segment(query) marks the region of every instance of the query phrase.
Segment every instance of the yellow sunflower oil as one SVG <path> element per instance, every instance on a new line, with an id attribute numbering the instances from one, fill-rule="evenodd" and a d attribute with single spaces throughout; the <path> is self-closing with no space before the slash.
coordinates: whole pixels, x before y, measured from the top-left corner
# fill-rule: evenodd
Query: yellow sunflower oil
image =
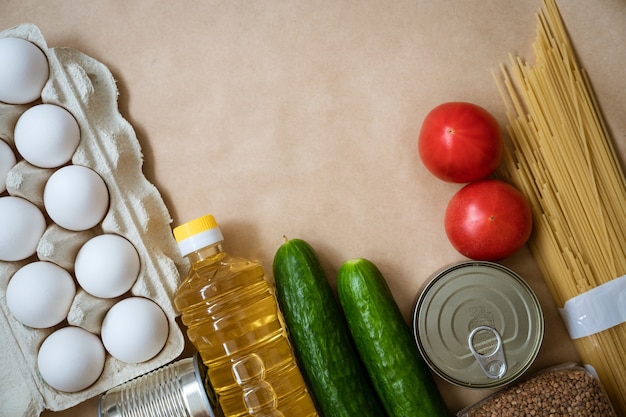
<path id="1" fill-rule="evenodd" d="M 282 316 L 276 298 L 274 286 L 267 280 L 262 266 L 257 262 L 231 255 L 223 250 L 223 236 L 213 216 L 206 215 L 174 228 L 174 234 L 181 252 L 190 262 L 190 271 L 178 288 L 174 300 L 189 338 L 208 369 L 206 382 L 214 391 L 225 417 L 244 416 L 283 417 L 306 417 L 318 415 L 309 391 L 298 367 Z"/>

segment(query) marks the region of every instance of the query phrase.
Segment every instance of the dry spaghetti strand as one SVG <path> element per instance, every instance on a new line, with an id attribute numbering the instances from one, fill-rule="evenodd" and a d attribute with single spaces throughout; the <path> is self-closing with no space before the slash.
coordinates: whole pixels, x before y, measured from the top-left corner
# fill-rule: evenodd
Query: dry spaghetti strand
<path id="1" fill-rule="evenodd" d="M 508 131 L 512 146 L 506 152 L 500 175 L 517 186 L 528 198 L 532 205 L 535 224 L 529 247 L 538 264 L 556 303 L 560 308 L 569 299 L 616 278 L 626 274 L 626 222 L 620 220 L 626 211 L 626 181 L 586 74 L 580 67 L 554 0 L 545 0 L 537 18 L 537 33 L 533 48 L 536 59 L 532 66 L 510 55 L 510 68 L 500 67 L 501 78 L 496 77 L 498 88 L 505 103 L 509 122 Z M 607 330 L 574 341 L 581 358 L 596 369 L 618 414 L 626 415 L 626 326 L 622 323 Z"/>

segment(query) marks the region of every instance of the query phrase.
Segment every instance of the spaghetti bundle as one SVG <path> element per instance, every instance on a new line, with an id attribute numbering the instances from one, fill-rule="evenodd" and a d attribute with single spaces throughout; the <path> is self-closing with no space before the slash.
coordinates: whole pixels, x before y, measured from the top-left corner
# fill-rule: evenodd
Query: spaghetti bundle
<path id="1" fill-rule="evenodd" d="M 536 59 L 532 65 L 510 55 L 510 69 L 502 65 L 497 83 L 506 106 L 509 123 L 508 130 L 512 146 L 507 150 L 499 175 L 519 188 L 529 199 L 533 208 L 534 228 L 529 245 L 558 307 L 563 307 L 567 301 L 626 274 L 626 181 L 586 74 L 579 66 L 554 0 L 545 0 L 538 16 L 537 36 L 533 46 Z M 626 322 L 573 340 L 583 361 L 595 368 L 618 414 L 626 416 Z"/>

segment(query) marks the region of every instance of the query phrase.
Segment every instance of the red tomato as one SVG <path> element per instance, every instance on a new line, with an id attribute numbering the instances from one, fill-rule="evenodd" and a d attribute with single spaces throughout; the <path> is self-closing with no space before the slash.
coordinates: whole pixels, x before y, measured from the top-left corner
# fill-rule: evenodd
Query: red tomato
<path id="1" fill-rule="evenodd" d="M 428 113 L 422 125 L 418 141 L 418 148 L 420 157 L 426 168 L 436 177 L 447 182 L 464 183 L 486 178 L 496 170 L 501 160 L 503 149 L 503 142 L 501 130 L 497 121 L 491 114 L 481 107 L 472 103 L 460 102 L 449 102 L 437 106 Z"/>
<path id="2" fill-rule="evenodd" d="M 510 184 L 495 179 L 487 179 L 468 184 L 459 190 L 452 198 L 447 207 L 445 215 L 445 231 L 452 245 L 462 254 L 474 260 L 495 261 L 503 259 L 513 254 L 525 244 L 530 236 L 532 228 L 532 216 L 530 206 L 523 194 Z"/>

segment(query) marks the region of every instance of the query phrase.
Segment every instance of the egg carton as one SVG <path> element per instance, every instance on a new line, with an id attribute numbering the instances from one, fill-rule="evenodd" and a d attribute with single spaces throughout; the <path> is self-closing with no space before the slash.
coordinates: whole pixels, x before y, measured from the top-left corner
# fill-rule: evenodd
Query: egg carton
<path id="1" fill-rule="evenodd" d="M 103 178 L 109 191 L 109 211 L 99 225 L 85 232 L 71 232 L 58 227 L 48 219 L 47 229 L 39 243 L 37 254 L 25 261 L 9 262 L 0 261 L 0 379 L 0 416 L 36 416 L 46 409 L 56 411 L 69 408 L 122 383 L 153 370 L 177 358 L 184 348 L 184 337 L 176 320 L 177 313 L 172 300 L 181 275 L 187 271 L 170 229 L 172 219 L 156 187 L 147 180 L 142 171 L 143 157 L 134 129 L 120 114 L 117 102 L 118 92 L 114 78 L 105 65 L 76 50 L 68 48 L 49 48 L 38 27 L 31 24 L 25 24 L 0 32 L 0 37 L 19 37 L 34 43 L 44 52 L 48 60 L 50 74 L 41 96 L 41 102 L 58 105 L 69 111 L 77 120 L 81 134 L 80 143 L 70 163 L 91 168 Z M 115 301 L 93 297 L 79 288 L 67 320 L 60 325 L 46 329 L 32 329 L 18 322 L 9 311 L 6 302 L 6 286 L 12 275 L 26 263 L 38 260 L 52 261 L 72 271 L 72 263 L 80 246 L 91 237 L 100 233 L 115 233 L 128 239 L 136 248 L 141 260 L 140 274 L 128 295 L 145 297 L 157 303 L 165 313 L 169 322 L 169 339 L 158 355 L 147 361 L 135 364 L 124 363 L 107 354 L 103 373 L 93 385 L 76 393 L 60 392 L 47 385 L 37 371 L 37 353 L 44 339 L 55 330 L 66 325 L 79 326 L 97 334 L 104 315 Z M 54 169 L 41 169 L 21 160 L 7 176 L 7 191 L 1 195 L 18 195 L 43 208 L 43 187 Z M 0 103 L 0 137 L 14 149 L 13 130 L 20 115 L 32 105 L 12 105 Z"/>

